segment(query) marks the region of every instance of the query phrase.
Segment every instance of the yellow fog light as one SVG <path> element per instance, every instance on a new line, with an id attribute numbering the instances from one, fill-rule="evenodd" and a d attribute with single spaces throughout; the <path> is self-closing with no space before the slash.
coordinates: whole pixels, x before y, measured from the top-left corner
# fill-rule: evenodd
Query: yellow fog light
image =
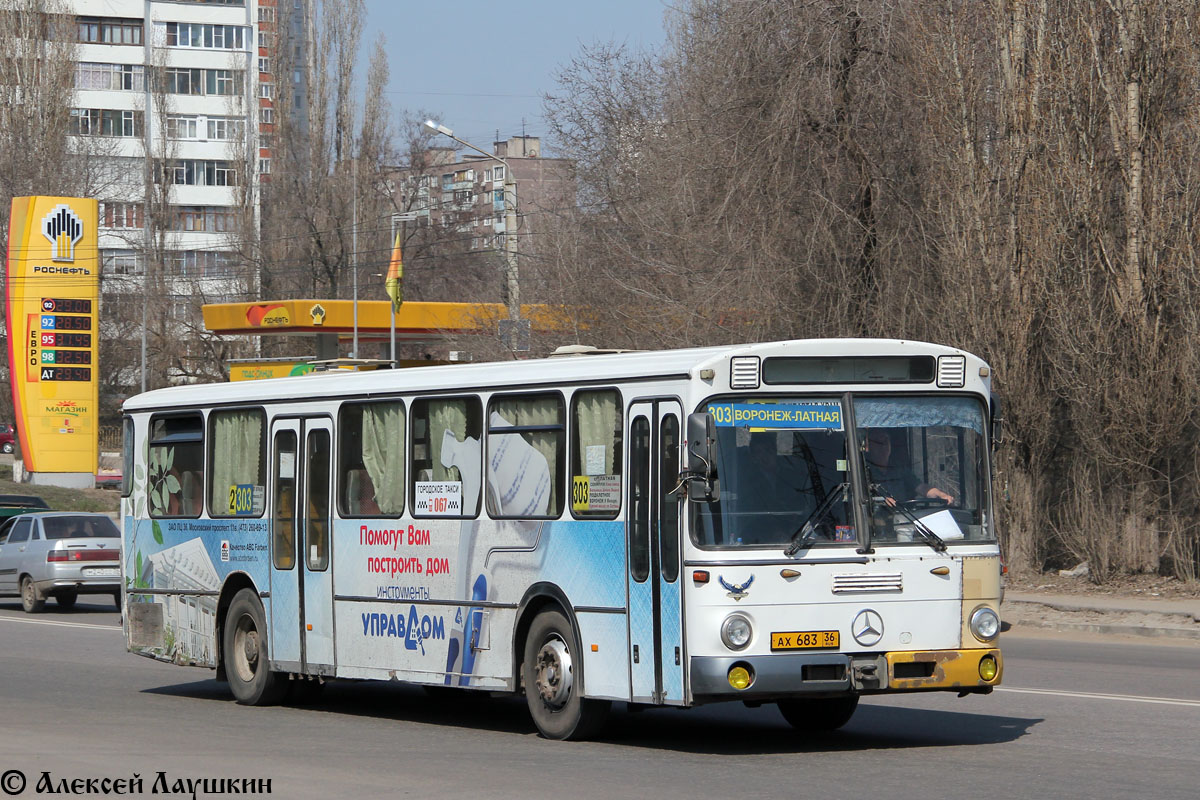
<path id="1" fill-rule="evenodd" d="M 986 655 L 981 660 L 979 664 L 979 675 L 985 681 L 990 682 L 996 678 L 998 670 L 998 666 L 995 658 L 991 655 Z"/>
<path id="2" fill-rule="evenodd" d="M 736 690 L 743 690 L 748 688 L 753 682 L 753 677 L 750 671 L 746 666 L 736 665 L 729 670 L 728 677 L 729 684 Z"/>

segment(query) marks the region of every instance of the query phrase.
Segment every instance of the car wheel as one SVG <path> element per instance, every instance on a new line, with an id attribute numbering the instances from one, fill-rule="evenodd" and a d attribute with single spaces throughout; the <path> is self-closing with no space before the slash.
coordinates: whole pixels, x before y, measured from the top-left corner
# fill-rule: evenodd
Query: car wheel
<path id="1" fill-rule="evenodd" d="M 14 452 L 14 444 L 11 442 L 5 442 L 0 448 L 4 454 L 10 454 Z"/>
<path id="2" fill-rule="evenodd" d="M 44 610 L 45 603 L 45 599 L 37 590 L 29 576 L 25 576 L 21 582 L 21 596 L 23 609 L 27 613 L 38 613 Z"/>
<path id="3" fill-rule="evenodd" d="M 778 702 L 779 709 L 787 722 L 799 732 L 809 734 L 828 732 L 839 729 L 848 722 L 856 710 L 859 700 L 857 695 L 847 697 L 825 698 L 802 700 L 783 700 Z"/>
<path id="4" fill-rule="evenodd" d="M 56 605 L 64 610 L 72 609 L 75 605 L 79 594 L 75 592 L 74 592 L 60 594 L 55 596 Z"/>
<path id="5" fill-rule="evenodd" d="M 525 642 L 523 676 L 528 708 L 539 731 L 548 739 L 583 739 L 599 733 L 612 704 L 608 701 L 583 699 L 580 694 L 581 659 L 572 627 L 563 614 L 556 611 L 544 611 L 535 618 Z"/>
<path id="6" fill-rule="evenodd" d="M 230 688 L 237 702 L 246 705 L 269 705 L 277 703 L 288 689 L 285 682 L 269 669 L 268 638 L 263 607 L 256 594 L 250 589 L 242 589 L 235 596 L 226 615 L 223 633 L 223 659 Z"/>

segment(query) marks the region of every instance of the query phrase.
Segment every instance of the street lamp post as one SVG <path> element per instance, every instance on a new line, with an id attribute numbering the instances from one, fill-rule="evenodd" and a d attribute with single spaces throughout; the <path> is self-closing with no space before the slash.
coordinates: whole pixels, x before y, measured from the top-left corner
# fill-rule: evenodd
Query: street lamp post
<path id="1" fill-rule="evenodd" d="M 520 298 L 516 232 L 516 189 L 511 167 L 506 160 L 456 136 L 450 128 L 427 119 L 425 126 L 492 160 L 499 162 L 505 168 L 504 189 L 505 215 L 506 298 L 509 317 L 512 321 L 520 319 Z"/>

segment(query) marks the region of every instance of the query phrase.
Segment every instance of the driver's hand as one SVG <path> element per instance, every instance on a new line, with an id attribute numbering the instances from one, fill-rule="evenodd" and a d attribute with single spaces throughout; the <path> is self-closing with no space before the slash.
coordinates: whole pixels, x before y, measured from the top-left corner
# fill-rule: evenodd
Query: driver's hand
<path id="1" fill-rule="evenodd" d="M 893 508 L 897 506 L 897 502 L 895 498 L 889 496 L 884 498 L 886 505 Z"/>
<path id="2" fill-rule="evenodd" d="M 943 500 L 948 504 L 953 504 L 954 500 L 953 496 L 933 486 L 927 493 L 926 496 L 930 498 L 935 498 Z"/>

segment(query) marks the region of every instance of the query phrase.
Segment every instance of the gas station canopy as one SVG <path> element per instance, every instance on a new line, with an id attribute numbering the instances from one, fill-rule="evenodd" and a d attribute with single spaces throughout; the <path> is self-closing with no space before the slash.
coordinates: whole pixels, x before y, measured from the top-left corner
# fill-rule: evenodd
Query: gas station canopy
<path id="1" fill-rule="evenodd" d="M 351 334 L 355 329 L 354 314 L 357 305 L 357 329 L 360 340 L 387 340 L 391 333 L 390 301 L 293 299 L 244 303 L 204 304 L 202 310 L 205 328 L 210 332 L 223 335 L 283 334 Z M 508 318 L 508 312 L 503 304 L 405 301 L 395 316 L 395 333 L 398 340 L 413 341 L 440 335 L 473 334 L 495 334 L 500 322 Z M 522 306 L 521 317 L 529 320 L 534 331 L 547 331 L 553 328 L 553 314 L 544 306 Z"/>

